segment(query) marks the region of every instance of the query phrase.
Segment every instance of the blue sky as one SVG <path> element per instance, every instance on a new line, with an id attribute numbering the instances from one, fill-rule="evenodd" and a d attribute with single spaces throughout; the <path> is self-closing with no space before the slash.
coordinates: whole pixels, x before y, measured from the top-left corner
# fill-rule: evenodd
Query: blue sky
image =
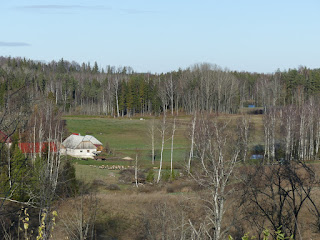
<path id="1" fill-rule="evenodd" d="M 101 68 L 108 65 L 121 66 L 130 66 L 136 71 L 158 73 L 185 68 L 195 63 L 208 62 L 233 70 L 257 72 L 273 72 L 279 69 L 296 68 L 301 65 L 313 68 L 320 68 L 320 48 L 320 1 L 272 0 L 196 0 L 77 0 L 26 0 L 13 0 L 0 2 L 0 56 L 22 57 L 47 61 L 63 59 L 80 63 L 97 61 Z"/>

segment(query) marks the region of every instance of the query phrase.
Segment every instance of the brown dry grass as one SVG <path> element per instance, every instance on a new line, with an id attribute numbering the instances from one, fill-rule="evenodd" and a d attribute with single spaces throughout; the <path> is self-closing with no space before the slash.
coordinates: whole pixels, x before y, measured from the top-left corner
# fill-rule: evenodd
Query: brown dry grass
<path id="1" fill-rule="evenodd" d="M 185 220 L 191 219 L 195 222 L 202 222 L 206 214 L 204 206 L 204 202 L 198 199 L 206 195 L 204 189 L 197 188 L 192 182 L 185 179 L 180 180 L 165 184 L 161 186 L 157 185 L 147 185 L 138 189 L 134 187 L 129 187 L 125 190 L 110 192 L 106 194 L 97 192 L 96 197 L 98 201 L 98 212 L 96 224 L 97 232 L 97 239 L 146 239 L 146 229 L 147 225 L 154 234 L 158 234 L 162 219 L 158 208 L 166 208 L 166 212 L 165 219 L 174 227 L 173 223 L 179 225 L 182 218 L 182 212 Z M 234 237 L 238 237 L 245 233 L 249 233 L 257 236 L 258 230 L 242 217 L 240 203 L 240 198 L 243 193 L 241 187 L 241 183 L 235 183 L 236 191 L 233 192 L 226 204 L 227 210 L 224 218 L 225 226 L 230 226 L 236 217 L 235 227 L 231 228 L 230 232 Z M 300 213 L 299 230 L 302 239 L 320 239 L 320 233 L 315 232 L 313 224 L 315 220 L 309 210 L 310 205 L 304 205 Z M 79 198 L 65 200 L 59 204 L 57 225 L 54 232 L 54 239 L 66 239 L 62 220 L 68 212 L 74 211 L 74 202 L 79 200 Z M 319 202 L 320 198 L 320 187 L 316 186 L 313 190 L 312 195 L 315 200 Z M 242 172 L 255 170 L 253 165 L 247 168 L 241 167 Z M 320 164 L 312 164 L 318 174 L 320 170 Z M 271 229 L 271 225 L 265 224 L 266 228 Z"/>
<path id="2" fill-rule="evenodd" d="M 153 228 L 154 232 L 157 227 L 153 221 L 162 221 L 161 216 L 158 215 L 157 206 L 165 207 L 168 219 L 173 217 L 179 219 L 179 215 L 187 209 L 189 209 L 190 218 L 194 219 L 201 218 L 200 211 L 195 208 L 201 208 L 194 199 L 183 195 L 175 195 L 167 194 L 164 189 L 156 192 L 148 193 L 140 193 L 137 191 L 117 192 L 113 194 L 95 194 L 98 201 L 98 210 L 96 226 L 97 230 L 97 239 L 145 239 L 146 229 L 146 224 L 150 224 Z M 71 199 L 61 202 L 58 208 L 58 213 L 59 217 L 57 223 L 54 233 L 54 239 L 67 239 L 64 230 L 63 221 L 67 221 L 68 212 L 76 210 L 71 206 L 74 206 L 75 201 L 81 201 L 78 197 L 77 199 Z"/>

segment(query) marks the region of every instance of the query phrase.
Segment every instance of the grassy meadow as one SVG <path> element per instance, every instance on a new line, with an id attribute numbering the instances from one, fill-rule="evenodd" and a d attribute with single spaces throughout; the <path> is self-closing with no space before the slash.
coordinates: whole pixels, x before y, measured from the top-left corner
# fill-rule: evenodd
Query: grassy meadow
<path id="1" fill-rule="evenodd" d="M 151 162 L 151 138 L 148 132 L 148 125 L 151 121 L 151 119 L 140 120 L 139 118 L 134 119 L 122 118 L 110 118 L 74 117 L 64 117 L 67 121 L 67 126 L 69 133 L 79 133 L 83 135 L 89 134 L 95 136 L 98 140 L 102 142 L 104 146 L 108 145 L 113 154 L 108 157 L 117 157 L 122 158 L 128 156 L 134 159 L 137 152 L 138 153 L 140 165 L 149 165 Z M 187 127 L 185 118 L 177 119 L 177 125 L 174 140 L 174 151 L 173 156 L 175 164 L 183 164 L 186 155 L 188 151 L 189 142 L 187 138 Z M 172 119 L 168 117 L 168 129 L 165 146 L 164 155 L 164 162 L 170 162 L 171 140 L 170 124 L 172 123 Z M 160 140 L 160 133 L 158 129 L 156 129 L 155 134 L 156 141 L 155 142 L 156 161 L 160 160 L 160 149 L 161 145 Z M 111 165 L 121 163 L 118 161 L 105 161 L 107 162 L 97 164 L 111 164 Z M 82 163 L 84 164 L 94 164 L 94 160 L 89 160 Z M 157 125 L 160 119 L 156 119 L 156 123 Z"/>
<path id="2" fill-rule="evenodd" d="M 161 116 L 155 119 L 156 130 L 155 131 L 155 152 L 156 154 L 155 165 L 151 165 L 151 135 L 147 132 L 153 118 L 142 118 L 145 120 L 140 120 L 140 118 L 119 118 L 84 116 L 64 116 L 67 124 L 68 134 L 77 133 L 84 135 L 88 134 L 92 135 L 102 142 L 104 146 L 108 145 L 112 152 L 112 154 L 101 153 L 107 157 L 107 161 L 99 161 L 91 159 L 86 160 L 76 159 L 71 159 L 75 165 L 78 178 L 87 182 L 91 182 L 96 179 L 107 179 L 110 171 L 105 169 L 93 168 L 93 166 L 110 165 L 119 165 L 130 166 L 135 162 L 122 160 L 125 156 L 135 159 L 136 154 L 138 154 L 139 167 L 142 169 L 150 168 L 159 166 L 161 142 L 161 138 L 159 129 L 159 125 L 161 121 Z M 190 142 L 188 138 L 188 132 L 190 129 L 191 116 L 182 115 L 176 118 L 176 130 L 174 138 L 174 149 L 173 156 L 174 168 L 179 169 L 183 169 L 190 149 Z M 263 144 L 263 135 L 262 115 L 249 115 L 253 130 L 250 135 L 250 147 L 259 144 Z M 163 168 L 170 167 L 171 147 L 171 131 L 173 119 L 170 115 L 167 118 L 167 129 L 165 146 L 163 160 Z M 220 115 L 219 118 L 223 121 L 231 121 L 230 125 L 235 125 L 240 115 Z"/>

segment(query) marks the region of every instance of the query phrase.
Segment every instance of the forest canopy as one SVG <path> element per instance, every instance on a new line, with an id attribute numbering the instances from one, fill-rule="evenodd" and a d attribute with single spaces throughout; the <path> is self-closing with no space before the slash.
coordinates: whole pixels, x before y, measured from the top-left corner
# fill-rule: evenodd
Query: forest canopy
<path id="1" fill-rule="evenodd" d="M 191 113 L 197 110 L 203 110 L 211 112 L 236 113 L 239 108 L 253 105 L 258 107 L 279 106 L 284 106 L 292 104 L 302 105 L 305 101 L 318 94 L 320 90 L 320 69 L 311 69 L 301 66 L 296 69 L 289 69 L 285 71 L 277 71 L 271 74 L 230 71 L 208 63 L 196 64 L 188 68 L 160 74 L 144 73 L 137 73 L 130 67 L 116 67 L 108 66 L 102 69 L 98 67 L 97 61 L 92 65 L 83 63 L 69 62 L 62 59 L 57 62 L 53 61 L 48 63 L 18 58 L 0 57 L 0 107 L 4 106 L 7 93 L 24 87 L 29 97 L 36 101 L 44 97 L 54 102 L 66 114 L 108 115 L 113 116 L 132 116 L 136 114 L 160 114 L 164 108 L 173 114 L 181 112 Z"/>

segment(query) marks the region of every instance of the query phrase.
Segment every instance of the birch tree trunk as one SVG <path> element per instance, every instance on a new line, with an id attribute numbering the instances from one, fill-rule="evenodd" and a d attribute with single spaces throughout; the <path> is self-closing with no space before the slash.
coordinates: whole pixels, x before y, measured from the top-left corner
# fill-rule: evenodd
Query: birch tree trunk
<path id="1" fill-rule="evenodd" d="M 250 120 L 248 116 L 243 115 L 241 118 L 241 121 L 239 121 L 239 128 L 243 144 L 243 161 L 246 162 L 248 149 L 249 140 L 249 136 Z"/>
<path id="2" fill-rule="evenodd" d="M 308 116 L 309 134 L 309 142 L 308 147 L 309 145 L 308 152 L 308 160 L 313 160 L 314 158 L 314 110 L 315 112 L 314 108 L 313 103 L 311 100 L 308 107 Z"/>
<path id="3" fill-rule="evenodd" d="M 136 152 L 135 161 L 135 184 L 137 188 L 138 186 L 138 155 Z"/>
<path id="4" fill-rule="evenodd" d="M 320 141 L 320 122 L 319 113 L 318 111 L 317 116 L 315 121 L 316 121 L 315 125 L 316 123 L 315 136 L 315 157 L 318 158 L 319 149 Z"/>
<path id="5" fill-rule="evenodd" d="M 197 117 L 196 112 L 195 110 L 191 125 L 191 143 L 189 157 L 188 161 L 187 168 L 188 173 L 190 173 L 191 165 L 192 157 L 193 159 L 194 144 L 195 130 Z"/>
<path id="6" fill-rule="evenodd" d="M 10 146 L 7 146 L 7 153 L 8 169 L 8 175 L 9 185 L 10 189 L 12 189 L 12 185 L 11 172 L 11 161 L 10 150 Z"/>
<path id="7" fill-rule="evenodd" d="M 174 89 L 173 82 L 172 73 L 170 77 L 169 88 L 169 92 L 170 96 L 169 96 L 171 104 L 171 114 L 173 117 L 174 113 Z"/>
<path id="8" fill-rule="evenodd" d="M 151 151 L 152 165 L 154 165 L 155 157 L 155 126 L 156 128 L 155 124 L 155 120 L 153 117 L 152 121 L 151 119 L 148 125 L 148 133 L 151 139 Z"/>
<path id="9" fill-rule="evenodd" d="M 32 160 L 33 164 L 34 164 L 36 156 L 35 144 L 36 142 L 36 131 L 37 117 L 35 117 L 35 120 L 33 132 L 33 147 Z"/>
<path id="10" fill-rule="evenodd" d="M 160 130 L 161 138 L 161 145 L 160 158 L 159 169 L 158 174 L 157 183 L 159 183 L 161 178 L 161 174 L 163 161 L 163 155 L 165 140 L 166 124 L 166 112 L 164 109 L 163 117 Z"/>
<path id="11" fill-rule="evenodd" d="M 171 177 L 173 174 L 173 153 L 174 141 L 174 137 L 176 129 L 176 117 L 174 117 L 172 129 L 171 144 L 171 156 L 170 163 L 171 169 L 170 167 L 171 173 Z"/>
<path id="12" fill-rule="evenodd" d="M 295 123 L 295 118 L 296 112 L 295 112 L 293 107 L 291 106 L 290 106 L 286 108 L 284 113 L 283 116 L 283 123 L 282 130 L 284 131 L 285 139 L 285 157 L 286 161 L 288 161 L 293 158 L 292 157 L 293 145 L 294 141 L 293 136 L 293 131 L 294 131 L 293 127 Z"/>
<path id="13" fill-rule="evenodd" d="M 119 103 L 118 96 L 119 82 L 118 77 L 116 77 L 114 82 L 114 86 L 115 90 L 114 88 L 116 100 L 116 108 L 117 114 L 116 114 L 118 118 L 120 116 L 119 109 Z"/>
<path id="14" fill-rule="evenodd" d="M 305 126 L 305 112 L 302 110 L 301 109 L 300 116 L 300 120 L 299 141 L 299 146 L 298 153 L 299 159 L 303 161 L 305 157 L 305 135 L 306 131 Z"/>
<path id="15" fill-rule="evenodd" d="M 275 137 L 276 131 L 276 116 L 275 109 L 272 109 L 271 116 L 271 133 L 270 131 L 271 135 L 271 159 L 273 163 L 275 160 L 275 141 L 276 135 Z"/>

